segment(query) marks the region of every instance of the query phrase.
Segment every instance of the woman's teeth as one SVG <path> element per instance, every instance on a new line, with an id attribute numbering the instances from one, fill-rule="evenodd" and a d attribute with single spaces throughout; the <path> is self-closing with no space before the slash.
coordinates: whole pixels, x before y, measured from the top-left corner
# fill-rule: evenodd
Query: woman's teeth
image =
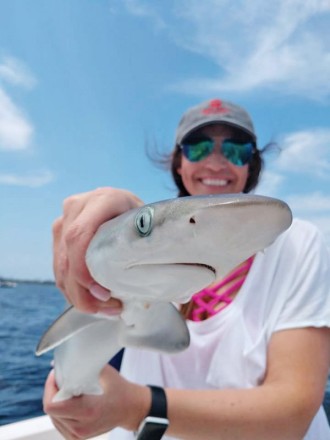
<path id="1" fill-rule="evenodd" d="M 223 187 L 227 185 L 228 183 L 228 181 L 223 179 L 202 179 L 202 183 L 206 185 L 213 186 L 218 186 Z"/>

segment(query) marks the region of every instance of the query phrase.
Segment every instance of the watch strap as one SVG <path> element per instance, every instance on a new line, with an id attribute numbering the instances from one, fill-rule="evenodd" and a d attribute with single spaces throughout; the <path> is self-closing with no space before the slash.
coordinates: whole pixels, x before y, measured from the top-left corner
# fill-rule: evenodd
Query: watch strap
<path id="1" fill-rule="evenodd" d="M 150 412 L 149 410 L 148 416 L 150 416 L 162 418 L 167 418 L 167 401 L 165 392 L 163 388 L 158 386 L 148 385 L 151 391 L 151 397 L 152 395 L 151 403 Z"/>
<path id="2" fill-rule="evenodd" d="M 165 392 L 163 388 L 156 386 L 148 385 L 151 391 L 151 404 L 149 412 L 146 416 L 141 423 L 136 436 L 136 440 L 160 440 L 163 436 L 168 427 L 169 423 L 167 416 L 167 401 Z"/>

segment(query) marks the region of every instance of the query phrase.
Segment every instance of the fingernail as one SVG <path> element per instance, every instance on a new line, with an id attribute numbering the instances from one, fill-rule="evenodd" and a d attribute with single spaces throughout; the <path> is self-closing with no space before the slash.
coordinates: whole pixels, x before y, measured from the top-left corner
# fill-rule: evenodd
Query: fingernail
<path id="1" fill-rule="evenodd" d="M 104 302 L 109 300 L 111 296 L 111 292 L 98 284 L 94 283 L 90 286 L 89 290 L 92 296 L 93 296 L 97 299 Z"/>
<path id="2" fill-rule="evenodd" d="M 100 314 L 104 314 L 108 316 L 113 316 L 120 315 L 122 311 L 122 309 L 121 308 L 105 307 L 106 308 L 102 308 L 99 312 Z"/>

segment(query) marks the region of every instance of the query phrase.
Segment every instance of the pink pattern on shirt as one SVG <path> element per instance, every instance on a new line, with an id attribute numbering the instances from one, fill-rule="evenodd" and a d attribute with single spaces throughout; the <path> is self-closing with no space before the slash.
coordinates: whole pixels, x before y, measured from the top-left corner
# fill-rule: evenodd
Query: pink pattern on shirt
<path id="1" fill-rule="evenodd" d="M 201 315 L 206 312 L 211 316 L 215 315 L 229 305 L 232 301 L 231 294 L 241 288 L 249 271 L 255 257 L 250 257 L 244 264 L 240 266 L 217 284 L 211 287 L 208 287 L 195 294 L 192 299 L 194 303 L 195 307 L 192 313 L 191 319 L 194 321 L 200 321 L 203 319 Z M 245 276 L 244 276 L 232 284 L 223 293 L 217 294 L 218 290 L 222 288 L 227 284 L 231 282 L 241 275 L 241 274 L 246 272 Z M 223 306 L 219 308 L 215 307 L 223 301 Z"/>

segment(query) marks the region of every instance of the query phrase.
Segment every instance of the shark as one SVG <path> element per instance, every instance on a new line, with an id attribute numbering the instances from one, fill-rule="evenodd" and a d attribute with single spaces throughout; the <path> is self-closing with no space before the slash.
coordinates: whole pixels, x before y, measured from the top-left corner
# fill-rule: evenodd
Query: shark
<path id="1" fill-rule="evenodd" d="M 102 395 L 99 377 L 101 370 L 122 347 L 134 347 L 174 354 L 187 348 L 190 342 L 189 333 L 185 320 L 179 311 L 180 305 L 190 300 L 195 293 L 221 278 L 243 261 L 268 247 L 292 224 L 292 212 L 284 201 L 270 197 L 242 194 L 225 195 L 191 196 L 151 203 L 124 213 L 102 224 L 93 237 L 86 252 L 86 264 L 94 280 L 111 291 L 113 297 L 122 300 L 123 307 L 120 315 L 111 317 L 101 314 L 86 314 L 71 306 L 57 319 L 42 336 L 36 350 L 38 356 L 54 348 L 54 360 L 55 378 L 59 390 L 54 398 L 54 402 L 85 394 Z"/>

